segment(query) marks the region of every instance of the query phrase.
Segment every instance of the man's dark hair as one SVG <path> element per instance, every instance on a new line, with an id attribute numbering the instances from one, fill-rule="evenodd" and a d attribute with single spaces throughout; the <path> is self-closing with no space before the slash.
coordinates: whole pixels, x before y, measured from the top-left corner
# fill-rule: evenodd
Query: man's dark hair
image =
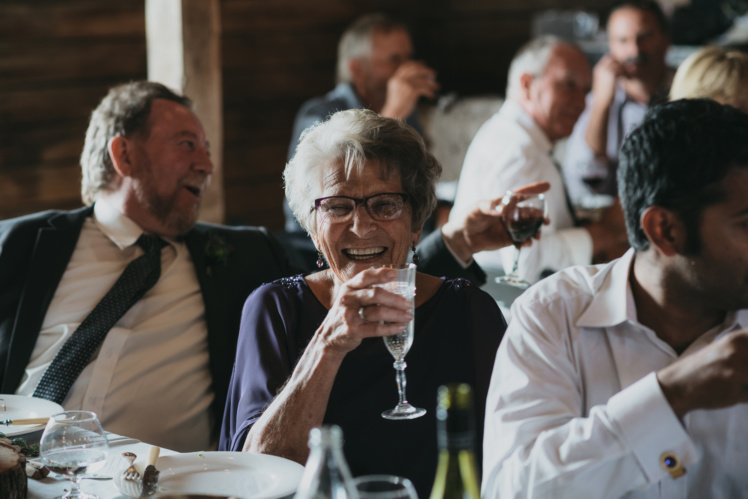
<path id="1" fill-rule="evenodd" d="M 748 115 L 728 105 L 723 105 L 709 99 L 684 99 L 654 107 L 647 114 L 641 125 L 631 133 L 622 146 L 618 174 L 618 186 L 631 246 L 640 252 L 649 249 L 649 243 L 640 225 L 641 214 L 651 206 L 659 206 L 673 211 L 679 216 L 686 229 L 686 252 L 693 254 L 700 250 L 699 229 L 703 208 L 724 199 L 725 193 L 720 183 L 732 167 L 748 168 Z"/>
<path id="2" fill-rule="evenodd" d="M 620 0 L 613 5 L 610 10 L 607 19 L 606 26 L 612 15 L 617 11 L 624 8 L 631 8 L 651 13 L 654 17 L 662 33 L 669 36 L 670 32 L 669 22 L 660 5 L 656 0 Z"/>
<path id="3" fill-rule="evenodd" d="M 94 202 L 99 191 L 107 187 L 114 176 L 114 168 L 108 152 L 108 143 L 112 137 L 129 135 L 140 132 L 148 134 L 147 125 L 152 101 L 156 99 L 170 100 L 189 108 L 193 105 L 190 99 L 179 95 L 160 83 L 148 81 L 135 81 L 112 88 L 92 113 L 86 135 L 80 162 L 82 170 L 81 192 L 84 203 L 89 204 Z"/>

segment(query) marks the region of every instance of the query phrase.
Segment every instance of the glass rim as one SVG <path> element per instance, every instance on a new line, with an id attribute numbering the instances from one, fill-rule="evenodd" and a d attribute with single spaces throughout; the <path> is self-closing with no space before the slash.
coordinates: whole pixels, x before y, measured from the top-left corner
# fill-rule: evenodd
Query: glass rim
<path id="1" fill-rule="evenodd" d="M 70 410 L 56 413 L 49 416 L 49 421 L 64 422 L 69 422 L 76 421 L 74 422 L 98 421 L 98 417 L 96 413 L 92 411 L 78 410 Z M 78 415 L 84 415 L 86 416 L 74 419 L 70 419 L 70 418 Z"/>
<path id="2" fill-rule="evenodd" d="M 373 481 L 390 481 L 393 483 L 408 483 L 412 485 L 412 481 L 406 477 L 398 475 L 382 474 L 372 474 L 370 475 L 362 475 L 354 478 L 353 481 L 356 483 L 363 483 Z"/>

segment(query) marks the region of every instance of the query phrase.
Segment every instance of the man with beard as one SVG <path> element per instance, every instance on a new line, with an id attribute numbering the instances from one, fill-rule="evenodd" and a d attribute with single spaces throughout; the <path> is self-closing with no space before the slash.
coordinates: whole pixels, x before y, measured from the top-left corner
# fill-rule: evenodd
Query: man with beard
<path id="1" fill-rule="evenodd" d="M 210 449 L 216 445 L 233 364 L 242 306 L 248 295 L 259 285 L 293 274 L 283 249 L 263 228 L 221 226 L 197 222 L 200 203 L 213 171 L 205 132 L 188 99 L 155 82 L 139 81 L 112 88 L 92 114 L 81 157 L 83 201 L 89 206 L 73 211 L 49 211 L 0 222 L 0 392 L 41 397 L 60 403 L 64 408 L 96 411 L 105 429 L 174 450 L 191 451 Z M 449 234 L 456 256 L 465 259 L 482 246 L 505 245 L 511 241 L 499 222 L 494 202 L 477 209 Z M 439 240 L 422 247 L 420 269 L 441 275 L 462 276 L 467 272 Z M 547 190 L 548 185 L 538 185 L 535 191 Z"/>
<path id="2" fill-rule="evenodd" d="M 68 408 L 95 411 L 106 429 L 181 452 L 212 448 L 219 427 L 232 366 L 241 306 L 255 286 L 290 273 L 283 252 L 263 229 L 235 229 L 196 222 L 201 201 L 213 171 L 205 132 L 189 101 L 157 83 L 141 81 L 114 87 L 92 113 L 81 158 L 83 201 L 90 206 L 69 212 L 49 211 L 0 222 L 0 393 L 14 393 L 51 399 Z M 111 297 L 119 281 L 139 289 L 133 297 Z M 142 254 L 155 268 L 125 271 Z M 125 277 L 154 271 L 156 282 L 147 284 Z M 90 340 L 78 335 L 90 330 L 93 336 L 104 334 L 83 351 L 73 351 Z M 106 321 L 94 306 L 113 316 L 101 333 L 98 325 Z M 142 243 L 141 235 L 159 235 L 154 243 Z"/>
<path id="3" fill-rule="evenodd" d="M 687 499 L 744 497 L 748 486 L 745 458 L 748 423 L 748 166 L 748 116 L 734 108 L 707 99 L 678 101 L 655 107 L 623 144 L 619 173 L 619 190 L 632 250 L 608 265 L 570 268 L 540 282 L 514 301 L 511 321 L 497 355 L 487 401 L 484 450 L 482 498 L 615 498 L 640 499 L 669 497 Z"/>
<path id="4" fill-rule="evenodd" d="M 616 194 L 615 177 L 619 151 L 624 139 L 642 120 L 650 104 L 667 101 L 667 93 L 673 77 L 673 70 L 666 66 L 665 57 L 670 44 L 668 33 L 667 19 L 656 0 L 623 0 L 614 6 L 609 16 L 607 26 L 609 53 L 602 57 L 594 68 L 592 90 L 587 99 L 587 106 L 568 141 L 564 163 L 564 172 L 572 199 L 577 200 L 586 194 L 595 193 Z"/>

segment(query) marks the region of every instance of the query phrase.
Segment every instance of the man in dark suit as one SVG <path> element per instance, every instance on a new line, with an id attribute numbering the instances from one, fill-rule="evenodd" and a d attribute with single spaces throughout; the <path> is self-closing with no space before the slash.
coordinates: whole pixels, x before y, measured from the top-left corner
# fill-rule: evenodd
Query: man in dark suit
<path id="1" fill-rule="evenodd" d="M 33 395 L 56 400 L 67 409 L 94 410 L 106 429 L 178 451 L 208 449 L 216 442 L 232 368 L 241 309 L 245 299 L 258 285 L 292 274 L 283 248 L 262 228 L 232 228 L 196 222 L 200 204 L 213 170 L 204 129 L 187 99 L 156 83 L 142 81 L 114 87 L 92 114 L 81 159 L 83 201 L 89 206 L 72 212 L 49 211 L 0 222 L 0 392 Z M 485 246 L 511 243 L 492 206 L 484 206 L 448 232 L 453 254 L 463 260 Z M 464 276 L 480 282 L 484 278 L 478 266 L 459 265 L 440 237 L 422 243 L 421 269 L 439 275 Z M 121 307 L 108 301 L 135 263 L 151 254 L 158 269 L 153 282 L 116 314 L 109 309 Z M 97 341 L 81 354 L 68 354 L 100 333 L 84 333 L 89 329 L 102 331 Z M 145 236 L 160 242 L 149 250 L 140 240 Z M 109 325 L 103 328 L 101 315 L 111 318 Z"/>
<path id="2" fill-rule="evenodd" d="M 93 113 L 81 161 L 83 172 L 82 193 L 87 207 L 70 212 L 51 211 L 0 222 L 0 386 L 0 392 L 32 395 L 53 357 L 131 261 L 144 251 L 132 244 L 141 233 L 158 234 L 167 243 L 161 251 L 161 274 L 157 283 L 110 330 L 61 403 L 65 408 L 95 410 L 106 429 L 178 450 L 199 450 L 211 446 L 215 423 L 221 421 L 227 385 L 230 378 L 241 307 L 254 287 L 291 273 L 283 249 L 261 228 L 231 228 L 196 222 L 201 199 L 213 172 L 205 133 L 188 100 L 153 82 L 137 82 L 114 88 Z"/>

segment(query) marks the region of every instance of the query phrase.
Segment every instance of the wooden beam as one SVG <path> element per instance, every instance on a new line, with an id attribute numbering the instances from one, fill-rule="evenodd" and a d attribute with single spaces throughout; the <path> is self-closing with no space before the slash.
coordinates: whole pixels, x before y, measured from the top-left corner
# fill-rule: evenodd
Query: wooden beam
<path id="1" fill-rule="evenodd" d="M 146 26 L 149 80 L 160 82 L 190 97 L 195 102 L 195 112 L 201 120 L 208 136 L 214 168 L 211 186 L 203 200 L 200 219 L 216 223 L 223 223 L 225 214 L 222 171 L 223 141 L 222 91 L 220 41 L 221 32 L 219 0 L 146 0 Z"/>

